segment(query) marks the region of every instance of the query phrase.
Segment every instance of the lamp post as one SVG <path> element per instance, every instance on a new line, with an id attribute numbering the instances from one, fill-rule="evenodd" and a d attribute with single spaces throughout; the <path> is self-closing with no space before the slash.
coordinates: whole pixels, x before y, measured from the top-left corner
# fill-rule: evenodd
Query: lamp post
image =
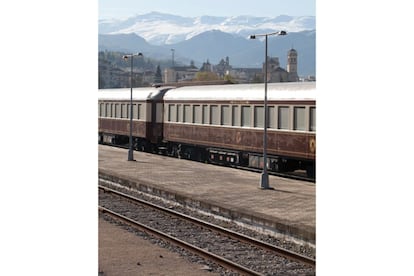
<path id="1" fill-rule="evenodd" d="M 175 49 L 171 49 L 172 55 L 172 67 L 174 67 L 174 57 Z"/>
<path id="2" fill-rule="evenodd" d="M 138 53 L 136 54 L 124 55 L 122 58 L 126 61 L 129 59 L 127 58 L 131 58 L 131 62 L 130 81 L 130 111 L 129 118 L 130 116 L 129 135 L 129 146 L 128 157 L 128 161 L 135 161 L 133 155 L 133 150 L 132 133 L 133 113 L 133 105 L 132 101 L 133 95 L 133 86 L 132 82 L 133 72 L 133 57 L 136 56 L 143 56 L 143 54 L 142 53 Z"/>
<path id="3" fill-rule="evenodd" d="M 265 88 L 264 99 L 264 122 L 263 145 L 263 170 L 261 176 L 260 189 L 269 189 L 269 179 L 267 169 L 267 133 L 268 121 L 267 98 L 267 85 L 268 63 L 268 36 L 275 35 L 287 35 L 286 31 L 280 31 L 278 32 L 269 33 L 263 34 L 251 35 L 249 39 L 256 39 L 256 37 L 265 37 L 265 63 L 264 84 Z"/>

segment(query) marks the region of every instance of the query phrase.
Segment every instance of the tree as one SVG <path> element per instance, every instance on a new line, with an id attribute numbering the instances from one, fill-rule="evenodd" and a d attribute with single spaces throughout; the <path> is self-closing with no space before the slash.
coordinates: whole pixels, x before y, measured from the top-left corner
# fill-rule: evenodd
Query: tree
<path id="1" fill-rule="evenodd" d="M 233 84 L 236 84 L 237 82 L 235 80 L 230 74 L 226 74 L 224 77 L 224 81 L 225 80 Z"/>
<path id="2" fill-rule="evenodd" d="M 197 72 L 195 79 L 198 81 L 211 81 L 218 80 L 220 79 L 218 75 L 216 73 L 212 72 Z"/>
<path id="3" fill-rule="evenodd" d="M 154 80 L 155 83 L 162 83 L 162 75 L 160 67 L 160 65 L 157 66 L 155 77 Z"/>

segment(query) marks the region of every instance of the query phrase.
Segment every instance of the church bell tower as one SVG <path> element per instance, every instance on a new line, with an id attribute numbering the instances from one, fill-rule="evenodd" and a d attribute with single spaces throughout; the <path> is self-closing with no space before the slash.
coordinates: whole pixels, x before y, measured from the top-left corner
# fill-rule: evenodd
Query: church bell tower
<path id="1" fill-rule="evenodd" d="M 297 52 L 296 50 L 292 48 L 292 49 L 288 51 L 288 55 L 287 70 L 289 77 L 289 81 L 299 81 L 299 78 L 297 72 Z"/>

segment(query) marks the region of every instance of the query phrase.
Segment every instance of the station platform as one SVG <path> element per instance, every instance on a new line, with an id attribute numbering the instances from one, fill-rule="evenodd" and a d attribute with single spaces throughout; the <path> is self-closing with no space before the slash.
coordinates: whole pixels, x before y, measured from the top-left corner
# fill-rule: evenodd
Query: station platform
<path id="1" fill-rule="evenodd" d="M 315 196 L 316 184 L 307 182 L 289 179 L 269 175 L 269 185 L 271 189 L 260 189 L 260 174 L 242 170 L 181 159 L 135 151 L 134 156 L 135 161 L 127 161 L 128 150 L 99 144 L 99 161 L 98 165 L 100 181 L 109 181 L 180 203 L 187 206 L 230 219 L 264 233 L 269 233 L 310 245 L 315 245 L 316 200 Z"/>

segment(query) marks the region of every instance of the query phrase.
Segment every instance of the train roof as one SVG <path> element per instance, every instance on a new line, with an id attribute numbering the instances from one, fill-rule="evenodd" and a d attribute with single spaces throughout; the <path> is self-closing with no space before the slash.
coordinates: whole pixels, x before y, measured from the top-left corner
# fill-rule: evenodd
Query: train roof
<path id="1" fill-rule="evenodd" d="M 182 87 L 170 90 L 165 94 L 164 99 L 173 101 L 184 100 L 202 101 L 209 100 L 225 101 L 232 100 L 253 100 L 262 101 L 264 97 L 264 83 L 259 84 L 246 84 L 224 85 L 194 86 L 190 86 Z M 267 90 L 267 94 L 268 100 L 316 100 L 316 82 L 288 82 L 286 83 L 268 83 Z"/>
<path id="2" fill-rule="evenodd" d="M 143 101 L 148 100 L 159 99 L 163 97 L 165 92 L 172 87 L 162 87 L 158 88 L 154 87 L 141 87 L 139 88 L 133 88 L 132 94 L 133 100 Z M 98 96 L 99 100 L 129 100 L 130 98 L 131 88 L 115 88 L 113 89 L 99 89 Z"/>

